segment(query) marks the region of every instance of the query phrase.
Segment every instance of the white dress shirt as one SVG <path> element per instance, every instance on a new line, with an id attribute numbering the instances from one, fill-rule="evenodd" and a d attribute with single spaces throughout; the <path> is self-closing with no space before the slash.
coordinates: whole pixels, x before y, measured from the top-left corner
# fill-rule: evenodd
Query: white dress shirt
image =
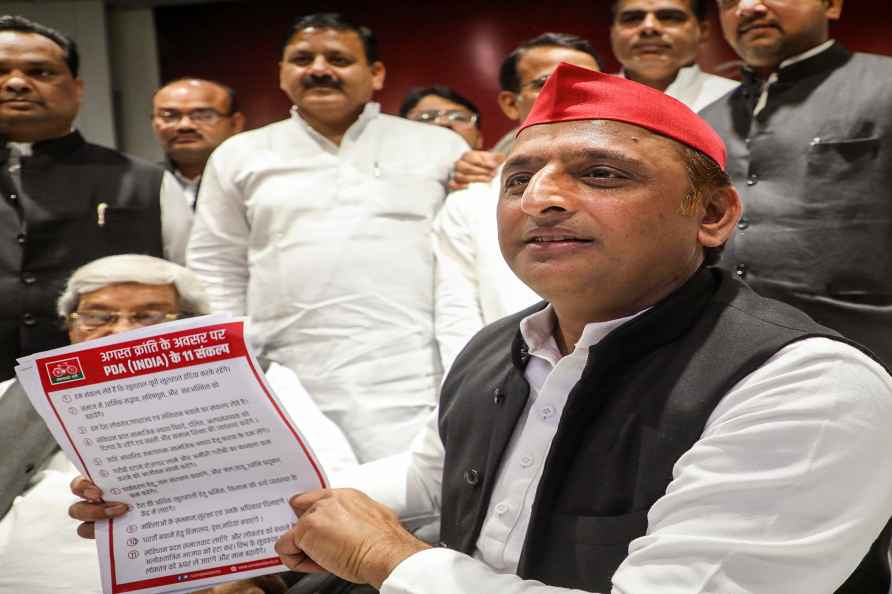
<path id="1" fill-rule="evenodd" d="M 472 184 L 468 188 L 451 194 L 434 222 L 434 249 L 436 265 L 435 306 L 435 330 L 444 368 L 448 369 L 467 341 L 485 325 L 540 301 L 540 297 L 516 277 L 503 258 L 499 247 L 496 217 L 501 171 L 501 167 L 491 182 Z"/>
<path id="2" fill-rule="evenodd" d="M 689 107 L 692 111 L 698 112 L 741 84 L 734 80 L 703 72 L 697 64 L 681 68 L 672 83 L 665 89 L 664 93 L 680 101 Z M 627 77 L 623 69 L 617 75 Z"/>
<path id="3" fill-rule="evenodd" d="M 160 203 L 164 258 L 181 265 L 186 265 L 186 249 L 193 224 L 194 216 L 189 194 L 187 189 L 175 175 L 169 171 L 165 171 L 162 181 L 160 193 Z M 191 201 L 194 202 L 194 196 Z"/>
<path id="4" fill-rule="evenodd" d="M 14 500 L 12 507 L 0 520 L 0 594 L 100 594 L 102 590 L 95 542 L 78 537 L 75 530 L 77 523 L 68 516 L 68 507 L 77 500 L 70 492 L 69 483 L 80 473 L 60 450 L 34 474 L 30 488 Z M 357 461 L 346 439 L 334 423 L 322 414 L 292 371 L 280 365 L 272 364 L 264 374 L 290 417 L 295 420 L 326 473 L 342 472 L 357 465 Z M 0 383 L 0 399 L 4 395 L 15 379 Z"/>
<path id="5" fill-rule="evenodd" d="M 205 167 L 187 262 L 205 283 L 213 309 L 250 317 L 249 335 L 262 356 L 294 369 L 325 414 L 334 420 L 347 435 L 362 462 L 404 450 L 434 406 L 442 372 L 433 332 L 433 257 L 430 238 L 432 220 L 444 200 L 452 165 L 468 147 L 461 137 L 449 130 L 381 114 L 377 104 L 369 103 L 338 146 L 316 132 L 294 112 L 289 120 L 233 136 L 218 147 Z"/>
<path id="6" fill-rule="evenodd" d="M 646 535 L 631 542 L 629 555 L 614 575 L 612 594 L 788 594 L 792 592 L 831 594 L 855 568 L 892 513 L 892 476 L 880 462 L 892 446 L 892 381 L 880 365 L 848 344 L 814 337 L 787 346 L 732 388 L 710 415 L 700 439 L 676 463 L 667 493 L 650 508 Z M 521 579 L 514 574 L 529 521 L 532 502 L 545 459 L 570 388 L 579 380 L 589 348 L 624 320 L 587 325 L 573 353 L 561 358 L 550 333 L 553 322 L 548 308 L 525 319 L 520 327 L 532 355 L 525 374 L 531 387 L 530 400 L 506 452 L 473 557 L 445 548 L 428 549 L 404 560 L 385 581 L 381 594 L 473 594 L 484 592 L 519 594 L 558 594 L 573 591 Z M 435 415 L 417 438 L 411 455 L 398 456 L 343 473 L 333 479 L 334 485 L 358 487 L 411 521 L 435 516 L 439 513 L 443 454 Z"/>
<path id="7" fill-rule="evenodd" d="M 770 74 L 763 84 L 760 96 L 754 108 L 754 115 L 758 115 L 766 106 L 768 97 L 769 87 L 777 82 L 778 78 L 778 71 L 784 68 L 812 57 L 819 54 L 833 46 L 836 41 L 831 39 L 802 53 L 784 60 L 779 64 L 778 69 Z"/>

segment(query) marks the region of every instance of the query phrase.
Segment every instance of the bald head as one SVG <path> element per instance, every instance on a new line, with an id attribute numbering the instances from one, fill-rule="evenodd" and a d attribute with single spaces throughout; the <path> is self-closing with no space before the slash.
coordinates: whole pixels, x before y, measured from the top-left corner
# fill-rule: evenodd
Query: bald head
<path id="1" fill-rule="evenodd" d="M 244 118 L 242 114 L 234 110 L 234 93 L 227 86 L 211 81 L 191 78 L 174 81 L 158 89 L 153 99 L 153 129 L 166 156 L 180 173 L 191 179 L 201 174 L 209 156 L 216 147 L 229 137 L 241 131 L 244 125 Z"/>

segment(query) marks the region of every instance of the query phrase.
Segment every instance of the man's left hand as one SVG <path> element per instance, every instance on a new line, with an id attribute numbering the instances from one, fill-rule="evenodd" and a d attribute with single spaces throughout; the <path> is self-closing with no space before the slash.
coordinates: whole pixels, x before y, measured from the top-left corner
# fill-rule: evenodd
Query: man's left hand
<path id="1" fill-rule="evenodd" d="M 358 491 L 350 489 L 326 489 L 304 493 L 293 497 L 290 502 L 299 519 L 296 525 L 278 539 L 275 549 L 284 564 L 294 571 L 305 572 L 328 571 L 346 580 L 356 583 L 369 584 L 378 589 L 397 565 L 409 556 L 431 547 L 415 538 L 403 528 L 394 512 Z"/>

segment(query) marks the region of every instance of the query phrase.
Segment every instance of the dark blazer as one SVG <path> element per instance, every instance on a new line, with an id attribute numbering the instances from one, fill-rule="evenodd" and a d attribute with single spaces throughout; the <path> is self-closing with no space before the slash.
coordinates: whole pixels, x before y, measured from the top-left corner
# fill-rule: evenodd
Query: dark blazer
<path id="1" fill-rule="evenodd" d="M 0 143 L 0 230 L 0 302 L 0 379 L 11 377 L 17 357 L 67 344 L 67 336 L 55 312 L 55 304 L 68 277 L 77 267 L 103 256 L 125 253 L 139 253 L 162 257 L 162 243 L 159 196 L 163 170 L 155 165 L 113 150 L 86 142 L 78 132 L 63 137 L 33 144 L 33 156 L 21 158 L 20 184 L 16 183 L 9 170 L 9 152 L 5 142 Z"/>

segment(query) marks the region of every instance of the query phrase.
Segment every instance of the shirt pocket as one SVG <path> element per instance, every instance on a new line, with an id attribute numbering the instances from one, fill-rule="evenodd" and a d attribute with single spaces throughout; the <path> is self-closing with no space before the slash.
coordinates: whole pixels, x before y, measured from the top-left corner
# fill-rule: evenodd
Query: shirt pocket
<path id="1" fill-rule="evenodd" d="M 161 256 L 161 233 L 160 210 L 155 208 L 125 207 L 99 204 L 94 213 L 95 219 L 91 222 L 97 238 L 102 245 L 99 249 L 104 253 L 140 253 Z"/>
<path id="2" fill-rule="evenodd" d="M 548 537 L 545 542 L 541 560 L 544 569 L 540 578 L 560 580 L 562 586 L 599 591 L 610 591 L 609 579 L 627 556 L 630 542 L 645 534 L 647 529 L 647 510 L 640 510 L 614 516 L 587 516 L 557 513 L 551 518 Z"/>
<path id="3" fill-rule="evenodd" d="M 568 541 L 581 545 L 594 547 L 622 545 L 626 549 L 631 541 L 645 534 L 647 527 L 647 516 L 648 510 L 640 510 L 614 516 L 590 516 L 567 514 L 557 514 L 552 521 L 551 529 L 561 540 Z"/>
<path id="4" fill-rule="evenodd" d="M 809 145 L 806 155 L 807 166 L 803 195 L 810 208 L 806 215 L 814 208 L 814 214 L 849 218 L 868 215 L 872 204 L 876 205 L 877 180 L 886 175 L 880 159 L 881 145 L 879 136 L 842 137 L 830 135 L 814 138 Z"/>

